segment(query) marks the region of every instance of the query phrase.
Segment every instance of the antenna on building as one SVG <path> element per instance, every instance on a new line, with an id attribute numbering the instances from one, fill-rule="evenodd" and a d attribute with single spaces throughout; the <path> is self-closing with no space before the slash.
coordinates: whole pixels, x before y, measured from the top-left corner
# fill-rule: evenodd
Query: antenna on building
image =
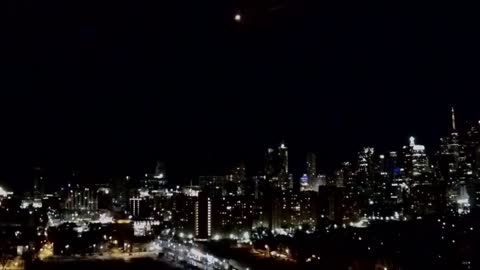
<path id="1" fill-rule="evenodd" d="M 451 113 L 452 127 L 452 131 L 455 132 L 456 130 L 455 112 L 453 105 L 451 108 Z"/>

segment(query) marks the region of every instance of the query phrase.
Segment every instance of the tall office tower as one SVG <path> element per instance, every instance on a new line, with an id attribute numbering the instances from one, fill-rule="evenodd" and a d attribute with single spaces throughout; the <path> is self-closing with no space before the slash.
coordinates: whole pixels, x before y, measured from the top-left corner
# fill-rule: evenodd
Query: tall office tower
<path id="1" fill-rule="evenodd" d="M 344 181 L 343 176 L 343 171 L 340 169 L 335 171 L 333 177 L 330 178 L 331 181 L 330 181 L 329 185 L 336 186 L 343 186 Z"/>
<path id="2" fill-rule="evenodd" d="M 166 173 L 165 164 L 161 161 L 157 161 L 155 168 L 155 170 L 154 177 L 158 179 L 165 179 L 166 177 Z"/>
<path id="3" fill-rule="evenodd" d="M 300 179 L 300 191 L 307 191 L 311 190 L 311 188 L 314 183 L 314 181 L 309 182 L 309 178 L 308 178 L 307 174 L 303 174 Z"/>
<path id="4" fill-rule="evenodd" d="M 266 227 L 270 230 L 274 230 L 281 229 L 282 223 L 282 203 L 283 203 L 282 199 L 281 192 L 277 190 L 272 190 L 269 192 L 264 194 L 257 202 L 258 206 L 255 206 L 255 213 L 256 217 L 255 226 L 258 227 Z"/>
<path id="5" fill-rule="evenodd" d="M 350 162 L 343 162 L 341 165 L 341 169 L 343 173 L 343 185 L 345 186 L 354 187 L 356 184 L 356 179 L 352 163 Z"/>
<path id="6" fill-rule="evenodd" d="M 146 173 L 142 181 L 141 180 L 142 188 L 148 193 L 158 193 L 158 191 L 166 187 L 167 182 L 165 165 L 162 161 L 157 161 L 155 168 L 154 173 Z"/>
<path id="7" fill-rule="evenodd" d="M 273 187 L 278 189 L 285 190 L 293 188 L 293 177 L 289 174 L 288 153 L 288 149 L 285 143 L 282 142 L 277 150 L 270 148 L 267 151 L 266 157 L 265 172 L 268 181 Z"/>
<path id="8" fill-rule="evenodd" d="M 241 162 L 236 166 L 234 167 L 230 175 L 229 176 L 229 180 L 235 183 L 240 185 L 241 184 L 245 181 L 246 181 L 246 168 L 244 163 L 242 162 Z"/>
<path id="9" fill-rule="evenodd" d="M 164 163 L 158 160 L 155 169 L 155 173 L 153 177 L 155 179 L 158 181 L 158 185 L 161 187 L 167 184 L 167 181 L 166 168 Z"/>
<path id="10" fill-rule="evenodd" d="M 34 199 L 42 199 L 45 192 L 45 177 L 43 168 L 39 167 L 35 167 L 34 170 L 34 176 L 33 191 L 33 195 Z"/>
<path id="11" fill-rule="evenodd" d="M 212 229 L 214 233 L 226 234 L 242 232 L 251 230 L 253 222 L 253 204 L 250 197 L 234 195 L 232 196 L 226 196 L 213 198 L 212 211 L 213 228 Z"/>
<path id="12" fill-rule="evenodd" d="M 195 223 L 194 225 L 196 238 L 201 239 L 207 239 L 211 237 L 212 233 L 212 200 L 210 196 L 204 192 L 200 192 L 198 196 L 198 200 L 196 201 L 195 208 Z"/>
<path id="13" fill-rule="evenodd" d="M 472 178 L 467 185 L 467 191 L 469 195 L 470 203 L 472 207 L 476 208 L 476 210 L 480 209 L 480 149 L 480 121 L 477 121 L 469 123 L 465 138 L 466 156 L 466 163 L 471 166 L 471 173 L 470 177 Z M 468 178 L 468 170 L 465 174 Z"/>
<path id="14" fill-rule="evenodd" d="M 66 191 L 66 196 L 64 206 L 65 204 L 65 209 L 70 210 L 98 210 L 98 203 L 96 191 L 92 190 L 87 187 L 81 187 L 78 185 L 73 186 L 69 184 L 69 186 Z"/>
<path id="15" fill-rule="evenodd" d="M 316 156 L 315 154 L 310 152 L 311 153 L 307 153 L 306 162 L 306 166 L 307 166 L 306 170 L 306 174 L 308 181 L 309 189 L 312 190 L 313 190 L 313 186 L 312 185 L 314 182 L 317 175 L 316 160 Z"/>
<path id="16" fill-rule="evenodd" d="M 356 176 L 356 182 L 354 186 L 355 198 L 358 204 L 360 211 L 364 211 L 367 210 L 372 194 L 374 185 L 375 184 L 374 177 L 375 176 L 374 171 L 374 147 L 365 147 L 359 152 L 358 156 Z"/>
<path id="17" fill-rule="evenodd" d="M 174 227 L 178 231 L 186 233 L 186 232 L 193 233 L 195 232 L 196 204 L 197 206 L 199 192 L 187 192 L 186 194 L 180 193 L 173 194 L 172 198 L 167 198 L 167 202 L 171 202 L 171 219 Z"/>
<path id="18" fill-rule="evenodd" d="M 265 158 L 265 174 L 268 182 L 272 184 L 274 187 L 278 180 L 278 175 L 276 166 L 277 162 L 276 151 L 272 148 L 268 148 L 267 151 Z"/>
<path id="19" fill-rule="evenodd" d="M 229 192 L 227 183 L 228 185 L 227 177 L 222 175 L 223 176 L 200 176 L 199 179 L 199 184 L 201 191 L 205 192 L 211 196 L 216 196 L 227 195 Z M 234 191 L 230 190 L 231 194 Z M 235 190 L 236 192 L 236 187 Z"/>
<path id="20" fill-rule="evenodd" d="M 476 121 L 469 123 L 465 138 L 466 154 L 467 158 L 467 162 L 473 165 L 475 175 L 480 176 L 480 121 Z"/>
<path id="21" fill-rule="evenodd" d="M 138 197 L 133 197 L 129 199 L 130 214 L 131 213 L 134 218 L 139 217 L 141 212 L 141 206 L 142 198 Z"/>
<path id="22" fill-rule="evenodd" d="M 371 210 L 377 213 L 382 216 L 391 216 L 393 213 L 390 206 L 388 205 L 388 201 L 389 197 L 388 188 L 390 184 L 388 172 L 388 163 L 387 158 L 383 155 L 375 156 L 374 162 L 373 177 L 373 183 L 372 191 L 371 195 L 369 199 L 369 203 Z"/>
<path id="23" fill-rule="evenodd" d="M 285 143 L 286 142 L 282 142 L 278 149 L 279 171 L 279 176 L 280 186 L 282 190 L 285 190 L 293 188 L 293 180 L 289 174 L 289 169 L 288 171 L 289 166 L 288 159 L 288 149 Z"/>
<path id="24" fill-rule="evenodd" d="M 308 190 L 315 191 L 313 192 L 318 192 L 318 190 L 319 186 L 323 186 L 327 184 L 327 179 L 326 175 L 320 175 L 320 174 L 316 176 L 310 184 L 310 186 Z M 305 178 L 308 178 L 307 174 L 306 176 L 305 174 Z"/>
<path id="25" fill-rule="evenodd" d="M 306 191 L 299 194 L 300 217 L 299 225 L 305 224 L 309 224 L 311 227 L 315 226 L 317 221 L 318 203 L 318 193 L 317 195 L 318 190 L 316 191 Z"/>
<path id="26" fill-rule="evenodd" d="M 405 170 L 403 165 L 402 155 L 400 155 L 395 151 L 389 151 L 387 158 L 387 162 L 388 184 L 386 185 L 387 191 L 387 203 L 391 205 L 395 212 L 403 212 L 403 205 L 405 194 L 408 190 L 406 183 Z"/>
<path id="27" fill-rule="evenodd" d="M 108 186 L 104 185 L 100 185 L 95 189 L 97 189 L 96 194 L 97 194 L 98 208 L 98 209 L 105 210 L 112 210 L 113 202 L 113 195 L 110 188 Z"/>
<path id="28" fill-rule="evenodd" d="M 458 132 L 456 128 L 455 115 L 454 109 L 452 106 L 451 117 L 451 131 L 449 136 L 442 138 L 441 137 L 440 153 L 445 156 L 449 156 L 448 161 L 450 163 L 449 165 L 455 172 L 464 156 L 464 147 L 460 144 Z"/>
<path id="29" fill-rule="evenodd" d="M 439 189 L 438 182 L 434 181 L 434 174 L 425 151 L 425 146 L 416 144 L 414 137 L 410 137 L 408 146 L 403 147 L 404 168 L 406 184 L 408 188 L 408 192 L 404 198 L 408 205 L 407 210 L 408 208 L 407 214 L 415 216 L 421 216 L 433 214 L 441 209 L 437 206 L 437 202 L 444 201 L 437 196 L 444 194 Z"/>
<path id="30" fill-rule="evenodd" d="M 301 225 L 301 211 L 299 193 L 294 191 L 290 189 L 291 190 L 285 190 L 281 191 L 280 196 L 282 212 L 281 211 L 282 216 L 281 221 L 282 219 L 282 224 L 289 226 L 296 226 Z"/>
<path id="31" fill-rule="evenodd" d="M 226 185 L 227 193 L 238 194 L 236 195 L 241 195 L 245 194 L 247 186 L 246 168 L 244 163 L 242 162 L 241 162 L 235 166 L 231 171 L 230 174 L 226 175 Z"/>
<path id="32" fill-rule="evenodd" d="M 253 194 L 255 199 L 259 199 L 266 191 L 267 193 L 267 181 L 265 176 L 254 176 L 252 177 L 253 187 Z"/>
<path id="33" fill-rule="evenodd" d="M 439 164 L 441 176 L 445 182 L 447 191 L 447 203 L 448 209 L 455 213 L 466 213 L 465 209 L 470 207 L 471 203 L 470 200 L 466 201 L 464 197 L 461 193 L 467 186 L 471 186 L 474 172 L 472 163 L 468 160 L 464 145 L 460 142 L 455 120 L 455 112 L 452 107 L 451 116 L 451 130 L 450 135 L 441 139 L 441 142 L 439 156 Z"/>
<path id="34" fill-rule="evenodd" d="M 344 199 L 345 204 L 350 205 L 350 215 L 353 217 L 358 217 L 363 214 L 366 205 L 364 188 L 359 185 L 357 176 L 358 172 L 354 167 L 354 165 L 350 162 L 342 162 L 340 170 L 342 174 L 340 179 L 343 181 Z M 325 186 L 325 183 L 317 187 L 317 192 L 321 188 Z M 324 183 L 326 181 L 321 181 Z"/>
<path id="35" fill-rule="evenodd" d="M 398 171 L 401 166 L 401 162 L 400 162 L 398 153 L 395 151 L 390 151 L 387 156 L 387 169 L 390 179 L 392 180 L 395 178 Z"/>
<path id="36" fill-rule="evenodd" d="M 390 186 L 387 186 L 389 196 L 389 200 L 391 205 L 395 212 L 402 213 L 405 207 L 405 199 L 410 191 L 407 185 L 409 179 L 406 174 L 404 157 L 403 153 L 399 153 L 395 151 L 391 151 L 388 155 L 388 169 Z"/>
<path id="37" fill-rule="evenodd" d="M 350 215 L 346 213 L 346 204 L 344 199 L 345 195 L 345 189 L 333 186 L 320 186 L 318 192 L 318 208 L 317 217 L 319 225 L 322 223 L 325 218 L 337 224 L 341 224 L 345 222 Z"/>
<path id="38" fill-rule="evenodd" d="M 409 141 L 409 145 L 403 147 L 406 174 L 411 178 L 412 184 L 420 184 L 420 182 L 427 181 L 431 178 L 426 177 L 431 171 L 428 158 L 425 151 L 425 147 L 423 145 L 419 145 L 415 143 L 415 137 L 410 137 Z"/>
<path id="39" fill-rule="evenodd" d="M 268 207 L 267 213 L 269 214 L 269 220 L 268 218 L 269 224 L 269 229 L 274 231 L 280 229 L 281 229 L 282 223 L 282 212 L 283 214 L 282 207 L 282 203 L 281 198 L 275 196 L 268 203 L 267 201 Z"/>
<path id="40" fill-rule="evenodd" d="M 374 148 L 372 147 L 365 147 L 359 152 L 358 159 L 358 168 L 357 177 L 358 181 L 357 185 L 358 185 L 363 188 L 366 189 L 370 188 L 373 184 L 373 162 Z"/>
<path id="41" fill-rule="evenodd" d="M 473 202 L 472 206 L 473 206 L 475 211 L 478 211 L 480 208 L 480 184 L 479 182 L 475 182 L 473 185 L 473 191 L 472 202 Z"/>
<path id="42" fill-rule="evenodd" d="M 128 176 L 124 177 L 117 177 L 112 179 L 111 184 L 112 198 L 113 208 L 117 210 L 124 210 L 128 209 L 130 193 L 131 183 L 131 178 Z"/>

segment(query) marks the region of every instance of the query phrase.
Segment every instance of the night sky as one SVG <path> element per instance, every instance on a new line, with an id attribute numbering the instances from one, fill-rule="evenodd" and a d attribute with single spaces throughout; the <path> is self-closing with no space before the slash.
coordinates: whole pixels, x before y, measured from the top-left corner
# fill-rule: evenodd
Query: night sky
<path id="1" fill-rule="evenodd" d="M 321 172 L 331 172 L 341 161 L 349 159 L 365 144 L 385 149 L 401 147 L 412 134 L 432 152 L 438 144 L 438 137 L 448 132 L 450 106 L 455 105 L 460 128 L 465 120 L 480 119 L 479 97 L 480 23 L 474 7 L 462 6 L 387 4 L 381 2 L 351 3 L 340 1 L 273 0 L 267 1 L 108 1 L 63 1 L 7 0 L 7 25 L 1 28 L 0 97 L 0 184 L 19 189 L 31 188 L 31 167 L 39 165 L 45 167 L 53 185 L 66 183 L 70 171 L 77 170 L 85 181 L 103 181 L 111 176 L 140 174 L 153 170 L 155 160 L 165 160 L 172 183 L 183 183 L 196 175 L 221 173 L 240 160 L 245 160 L 251 175 L 262 168 L 265 149 L 285 139 L 290 149 L 294 174 L 302 173 L 305 152 L 317 152 Z M 239 24 L 233 20 L 236 13 L 243 14 Z"/>

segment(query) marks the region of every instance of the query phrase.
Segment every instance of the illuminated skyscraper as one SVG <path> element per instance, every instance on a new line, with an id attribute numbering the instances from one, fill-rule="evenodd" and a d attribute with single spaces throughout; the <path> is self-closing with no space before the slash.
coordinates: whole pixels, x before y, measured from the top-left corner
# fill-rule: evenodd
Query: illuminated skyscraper
<path id="1" fill-rule="evenodd" d="M 151 192 L 160 190 L 166 186 L 167 182 L 165 165 L 162 161 L 157 161 L 155 168 L 155 170 L 153 174 L 149 173 L 145 174 L 145 178 L 143 180 L 143 186 L 146 190 Z"/>
<path id="2" fill-rule="evenodd" d="M 410 137 L 409 141 L 409 145 L 403 147 L 404 152 L 405 166 L 406 172 L 410 179 L 418 184 L 418 182 L 429 180 L 425 179 L 427 175 L 430 171 L 429 161 L 425 151 L 425 146 L 416 144 L 414 137 Z"/>
<path id="3" fill-rule="evenodd" d="M 467 193 L 463 192 L 472 184 L 474 169 L 472 163 L 468 160 L 464 145 L 460 142 L 455 120 L 455 112 L 452 107 L 451 116 L 451 130 L 450 135 L 441 139 L 439 158 L 440 173 L 446 185 L 447 191 L 447 200 L 448 208 L 455 213 L 466 213 L 471 204 L 470 200 L 466 198 Z"/>
<path id="4" fill-rule="evenodd" d="M 156 163 L 154 178 L 158 179 L 159 181 L 162 180 L 166 179 L 166 173 L 165 164 L 163 162 L 159 161 L 157 161 L 157 165 Z M 164 182 L 163 184 L 165 184 Z"/>
<path id="5" fill-rule="evenodd" d="M 226 176 L 226 183 L 225 189 L 226 187 L 226 193 L 231 194 L 243 195 L 246 192 L 247 186 L 246 168 L 244 163 L 242 162 L 241 162 L 235 166 L 231 171 L 231 173 Z"/>
<path id="6" fill-rule="evenodd" d="M 389 179 L 389 183 L 387 186 L 388 200 L 392 207 L 396 212 L 402 212 L 405 195 L 409 190 L 407 184 L 407 179 L 405 171 L 403 159 L 403 155 L 399 155 L 399 153 L 395 151 L 391 151 L 388 155 L 387 165 L 388 169 Z"/>
<path id="7" fill-rule="evenodd" d="M 300 191 L 304 191 L 311 190 L 311 182 L 310 184 L 309 179 L 307 175 L 308 174 L 303 174 L 301 178 L 300 179 Z"/>
<path id="8" fill-rule="evenodd" d="M 364 147 L 362 151 L 359 152 L 358 159 L 358 167 L 357 178 L 358 180 L 357 185 L 359 186 L 366 191 L 368 189 L 373 185 L 373 158 L 374 152 L 375 152 L 373 147 Z"/>
<path id="9" fill-rule="evenodd" d="M 454 109 L 452 106 L 451 117 L 451 131 L 449 136 L 442 138 L 441 137 L 440 154 L 444 157 L 444 161 L 448 163 L 449 170 L 453 172 L 456 171 L 460 163 L 464 157 L 464 150 L 463 146 L 459 143 L 459 135 L 456 128 L 455 115 Z M 450 185 L 454 184 L 455 179 L 448 177 L 448 181 Z"/>
<path id="10" fill-rule="evenodd" d="M 475 175 L 480 176 L 480 121 L 476 121 L 469 123 L 465 138 L 467 161 L 473 165 Z"/>
<path id="11" fill-rule="evenodd" d="M 131 177 L 127 176 L 125 177 L 116 177 L 112 179 L 111 185 L 112 197 L 112 201 L 114 209 L 120 210 L 124 210 L 128 208 L 129 202 L 130 189 L 132 185 Z"/>
<path id="12" fill-rule="evenodd" d="M 278 189 L 285 190 L 293 188 L 293 179 L 289 172 L 288 149 L 285 143 L 283 141 L 276 151 L 270 147 L 267 151 L 265 169 L 265 173 L 267 180 L 273 187 Z"/>
<path id="13" fill-rule="evenodd" d="M 45 179 L 44 170 L 40 167 L 35 167 L 34 170 L 34 176 L 33 191 L 33 195 L 35 199 L 42 199 L 45 192 Z"/>
<path id="14" fill-rule="evenodd" d="M 466 163 L 471 166 L 471 180 L 469 184 L 468 182 L 467 189 L 471 205 L 477 209 L 480 209 L 480 150 L 480 121 L 477 121 L 469 123 L 465 138 L 466 154 Z M 466 175 L 468 178 L 468 170 Z"/>
<path id="15" fill-rule="evenodd" d="M 129 199 L 130 213 L 131 213 L 133 217 L 138 217 L 140 216 L 141 204 L 142 198 L 138 197 L 133 197 Z"/>
<path id="16" fill-rule="evenodd" d="M 277 160 L 276 151 L 272 148 L 268 148 L 267 151 L 265 158 L 265 173 L 266 179 L 272 186 L 277 187 L 278 185 L 278 179 Z"/>
<path id="17" fill-rule="evenodd" d="M 228 195 L 226 196 L 212 198 L 212 225 L 214 234 L 219 233 L 224 235 L 227 234 L 241 232 L 250 230 L 252 228 L 253 216 L 253 203 L 250 196 Z"/>
<path id="18" fill-rule="evenodd" d="M 193 192 L 174 194 L 172 198 L 166 198 L 166 204 L 171 203 L 171 209 L 173 225 L 178 231 L 186 233 L 195 233 L 196 223 L 196 209 L 198 198 L 199 193 L 197 188 L 197 191 Z"/>
<path id="19" fill-rule="evenodd" d="M 97 192 L 87 187 L 82 187 L 78 185 L 73 185 L 69 184 L 66 190 L 64 201 L 64 208 L 68 210 L 74 210 L 78 211 L 83 210 L 87 210 L 89 211 L 98 209 Z"/>
<path id="20" fill-rule="evenodd" d="M 293 187 L 293 180 L 289 173 L 288 151 L 288 149 L 285 143 L 286 142 L 282 142 L 278 149 L 279 171 L 279 176 L 280 186 L 282 190 L 292 189 Z"/>
<path id="21" fill-rule="evenodd" d="M 199 179 L 199 185 L 202 191 L 209 194 L 210 196 L 219 195 L 224 195 L 228 194 L 227 187 L 228 185 L 227 180 L 228 176 L 220 175 L 222 176 L 200 176 Z"/>
<path id="22" fill-rule="evenodd" d="M 307 154 L 306 161 L 306 174 L 308 183 L 307 183 L 309 191 L 310 190 L 315 190 L 313 186 L 313 185 L 315 182 L 317 176 L 316 161 L 316 156 L 315 154 L 310 152 L 310 153 Z"/>
<path id="23" fill-rule="evenodd" d="M 414 136 L 409 138 L 409 145 L 403 147 L 403 161 L 402 159 L 403 169 L 398 177 L 393 180 L 404 180 L 401 187 L 404 187 L 402 193 L 405 213 L 414 216 L 421 217 L 427 215 L 434 214 L 443 211 L 444 205 L 445 189 L 440 181 L 437 181 L 434 176 L 434 171 L 426 154 L 425 146 L 416 144 Z"/>
<path id="24" fill-rule="evenodd" d="M 209 239 L 212 235 L 212 200 L 210 196 L 204 192 L 200 192 L 198 196 L 198 200 L 195 204 L 195 222 L 194 226 L 196 238 L 203 239 Z"/>
<path id="25" fill-rule="evenodd" d="M 346 201 L 344 200 L 345 194 L 344 188 L 340 188 L 333 186 L 320 186 L 318 192 L 318 207 L 317 218 L 319 225 L 326 219 L 334 222 L 335 223 L 340 224 L 346 221 Z"/>

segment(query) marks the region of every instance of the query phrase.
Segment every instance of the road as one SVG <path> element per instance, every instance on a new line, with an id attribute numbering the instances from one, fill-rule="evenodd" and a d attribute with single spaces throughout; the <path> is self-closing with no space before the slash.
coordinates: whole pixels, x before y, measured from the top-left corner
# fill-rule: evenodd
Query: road
<path id="1" fill-rule="evenodd" d="M 249 270 L 249 268 L 241 265 L 237 262 L 230 259 L 216 257 L 216 256 L 205 251 L 194 243 L 183 243 L 168 241 L 159 240 L 155 243 L 161 251 L 168 260 L 172 260 L 182 265 L 186 266 L 190 265 L 196 267 L 200 269 L 226 269 Z"/>
<path id="2" fill-rule="evenodd" d="M 229 259 L 217 257 L 205 251 L 192 241 L 183 243 L 170 240 L 155 240 L 149 245 L 151 246 L 148 252 L 134 252 L 130 253 L 114 252 L 105 252 L 101 254 L 63 256 L 53 255 L 52 245 L 45 245 L 40 251 L 38 255 L 39 259 L 44 262 L 79 262 L 98 261 L 121 260 L 128 262 L 137 259 L 150 259 L 154 261 L 160 261 L 165 263 L 174 268 L 186 268 L 190 266 L 205 270 L 226 269 L 249 270 L 249 268 L 242 266 L 237 262 Z"/>

